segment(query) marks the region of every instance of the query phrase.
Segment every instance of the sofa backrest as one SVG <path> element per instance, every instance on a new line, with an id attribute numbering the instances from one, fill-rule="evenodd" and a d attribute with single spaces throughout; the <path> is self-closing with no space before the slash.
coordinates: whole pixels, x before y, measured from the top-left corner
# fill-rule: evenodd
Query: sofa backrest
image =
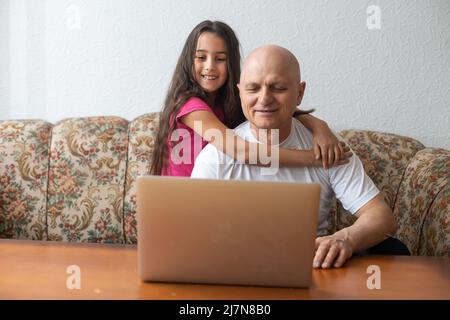
<path id="1" fill-rule="evenodd" d="M 123 221 L 123 202 L 127 161 L 128 135 L 128 120 L 116 117 L 91 117 L 87 118 L 75 118 L 63 120 L 53 125 L 50 152 L 49 177 L 47 200 L 47 223 L 49 240 L 78 241 L 120 243 L 124 242 Z"/>
<path id="2" fill-rule="evenodd" d="M 136 243 L 136 195 L 135 183 L 137 176 L 149 173 L 155 135 L 157 129 L 159 113 L 151 113 L 139 117 L 131 122 L 118 117 L 93 117 L 64 119 L 53 125 L 41 120 L 13 120 L 0 122 L 0 238 L 115 243 Z"/>
<path id="3" fill-rule="evenodd" d="M 41 120 L 13 120 L 0 122 L 0 238 L 7 238 L 117 243 L 136 243 L 136 177 L 149 173 L 156 132 L 158 127 L 159 113 L 148 113 L 130 122 L 119 117 L 93 117 L 65 119 L 53 125 Z M 339 133 L 361 159 L 366 171 L 384 195 L 400 223 L 422 226 L 413 228 L 409 234 L 406 228 L 402 228 L 400 234 L 410 247 L 417 248 L 416 253 L 432 252 L 419 246 L 413 234 L 428 224 L 433 227 L 434 220 L 423 214 L 407 215 L 406 210 L 414 210 L 413 206 L 440 215 L 443 209 L 438 206 L 449 205 L 448 184 L 441 182 L 436 188 L 436 192 L 423 208 L 411 201 L 411 194 L 416 187 L 407 187 L 417 180 L 416 167 L 412 159 L 418 157 L 417 162 L 427 162 L 426 153 L 422 156 L 420 152 L 425 146 L 413 139 L 392 134 L 359 130 L 346 130 Z M 354 217 L 349 215 L 337 201 L 329 216 L 329 233 L 353 223 Z M 448 181 L 448 150 L 434 166 L 443 166 L 441 180 Z M 440 238 L 449 236 L 440 234 Z M 439 250 L 448 250 L 448 246 Z M 426 168 L 421 171 L 426 175 Z M 425 234 L 433 239 L 433 235 Z"/>
<path id="4" fill-rule="evenodd" d="M 0 122 L 0 238 L 9 238 L 43 240 L 47 239 L 47 219 L 46 208 L 48 177 L 49 149 L 52 125 L 42 120 L 9 120 Z"/>

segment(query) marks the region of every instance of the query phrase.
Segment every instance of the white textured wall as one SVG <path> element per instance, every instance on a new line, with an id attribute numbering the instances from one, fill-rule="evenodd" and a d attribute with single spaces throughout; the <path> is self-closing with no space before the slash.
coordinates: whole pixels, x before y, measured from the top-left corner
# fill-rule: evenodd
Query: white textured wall
<path id="1" fill-rule="evenodd" d="M 303 106 L 317 108 L 316 115 L 328 121 L 333 129 L 358 128 L 385 131 L 414 137 L 429 146 L 450 148 L 450 0 L 394 1 L 384 0 L 372 1 L 350 0 L 322 1 L 280 0 L 227 1 L 221 0 L 132 0 L 0 0 L 0 118 L 42 118 L 53 122 L 65 117 L 99 115 L 118 115 L 130 120 L 144 113 L 160 109 L 174 66 L 186 37 L 195 24 L 205 19 L 223 20 L 232 26 L 240 39 L 244 55 L 257 46 L 269 43 L 275 43 L 289 48 L 301 59 L 303 79 L 308 83 Z M 369 5 L 378 5 L 381 10 L 381 30 L 368 30 L 366 23 L 368 16 L 366 10 Z"/>
<path id="2" fill-rule="evenodd" d="M 0 0 L 0 119 L 9 117 L 9 109 L 10 105 L 9 96 L 9 29 L 9 3 L 5 1 Z"/>

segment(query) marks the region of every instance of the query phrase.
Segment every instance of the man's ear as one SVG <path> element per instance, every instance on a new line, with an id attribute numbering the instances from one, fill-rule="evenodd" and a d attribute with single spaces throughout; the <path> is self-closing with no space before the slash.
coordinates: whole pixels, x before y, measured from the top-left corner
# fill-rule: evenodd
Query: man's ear
<path id="1" fill-rule="evenodd" d="M 237 83 L 238 90 L 240 91 L 240 85 L 241 84 Z"/>
<path id="2" fill-rule="evenodd" d="M 298 107 L 301 104 L 304 94 L 306 86 L 306 82 L 302 81 L 298 86 L 298 90 L 297 105 Z"/>

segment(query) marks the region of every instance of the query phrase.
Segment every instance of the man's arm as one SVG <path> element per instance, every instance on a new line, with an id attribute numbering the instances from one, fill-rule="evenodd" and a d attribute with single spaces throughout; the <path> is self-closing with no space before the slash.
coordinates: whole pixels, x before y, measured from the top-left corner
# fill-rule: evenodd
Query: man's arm
<path id="1" fill-rule="evenodd" d="M 358 252 L 371 247 L 386 239 L 388 236 L 392 236 L 395 232 L 396 226 L 392 211 L 388 206 L 384 199 L 383 195 L 381 193 L 365 205 L 356 213 L 357 219 L 353 225 L 336 232 L 336 236 L 342 237 L 350 243 L 354 252 Z"/>
<path id="2" fill-rule="evenodd" d="M 338 231 L 332 235 L 316 238 L 316 254 L 312 265 L 316 268 L 320 267 L 324 268 L 337 267 L 341 267 L 352 254 L 368 248 L 384 240 L 390 235 L 394 234 L 396 229 L 395 221 L 391 210 L 386 203 L 382 195 L 380 194 L 368 202 L 356 212 L 357 220 L 353 225 Z"/>

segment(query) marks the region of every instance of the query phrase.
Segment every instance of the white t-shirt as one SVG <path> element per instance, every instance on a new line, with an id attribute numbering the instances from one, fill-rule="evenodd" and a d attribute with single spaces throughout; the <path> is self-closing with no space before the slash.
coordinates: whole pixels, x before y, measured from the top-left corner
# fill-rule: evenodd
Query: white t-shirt
<path id="1" fill-rule="evenodd" d="M 260 166 L 242 164 L 231 158 L 211 145 L 207 145 L 200 153 L 196 159 L 194 168 L 191 175 L 192 178 L 222 179 L 253 180 L 278 181 L 312 183 L 319 183 L 321 187 L 321 198 L 318 230 L 317 234 L 321 236 L 327 234 L 327 218 L 334 195 L 340 200 L 344 208 L 353 214 L 374 197 L 379 194 L 379 190 L 365 172 L 361 162 L 354 153 L 348 164 L 326 169 L 322 167 L 280 167 L 276 173 L 271 175 L 263 174 Z M 278 146 L 282 148 L 312 150 L 313 140 L 312 133 L 296 119 L 292 119 L 292 126 L 290 135 Z M 245 122 L 234 130 L 237 135 L 250 142 L 258 142 L 251 130 L 249 122 Z"/>

